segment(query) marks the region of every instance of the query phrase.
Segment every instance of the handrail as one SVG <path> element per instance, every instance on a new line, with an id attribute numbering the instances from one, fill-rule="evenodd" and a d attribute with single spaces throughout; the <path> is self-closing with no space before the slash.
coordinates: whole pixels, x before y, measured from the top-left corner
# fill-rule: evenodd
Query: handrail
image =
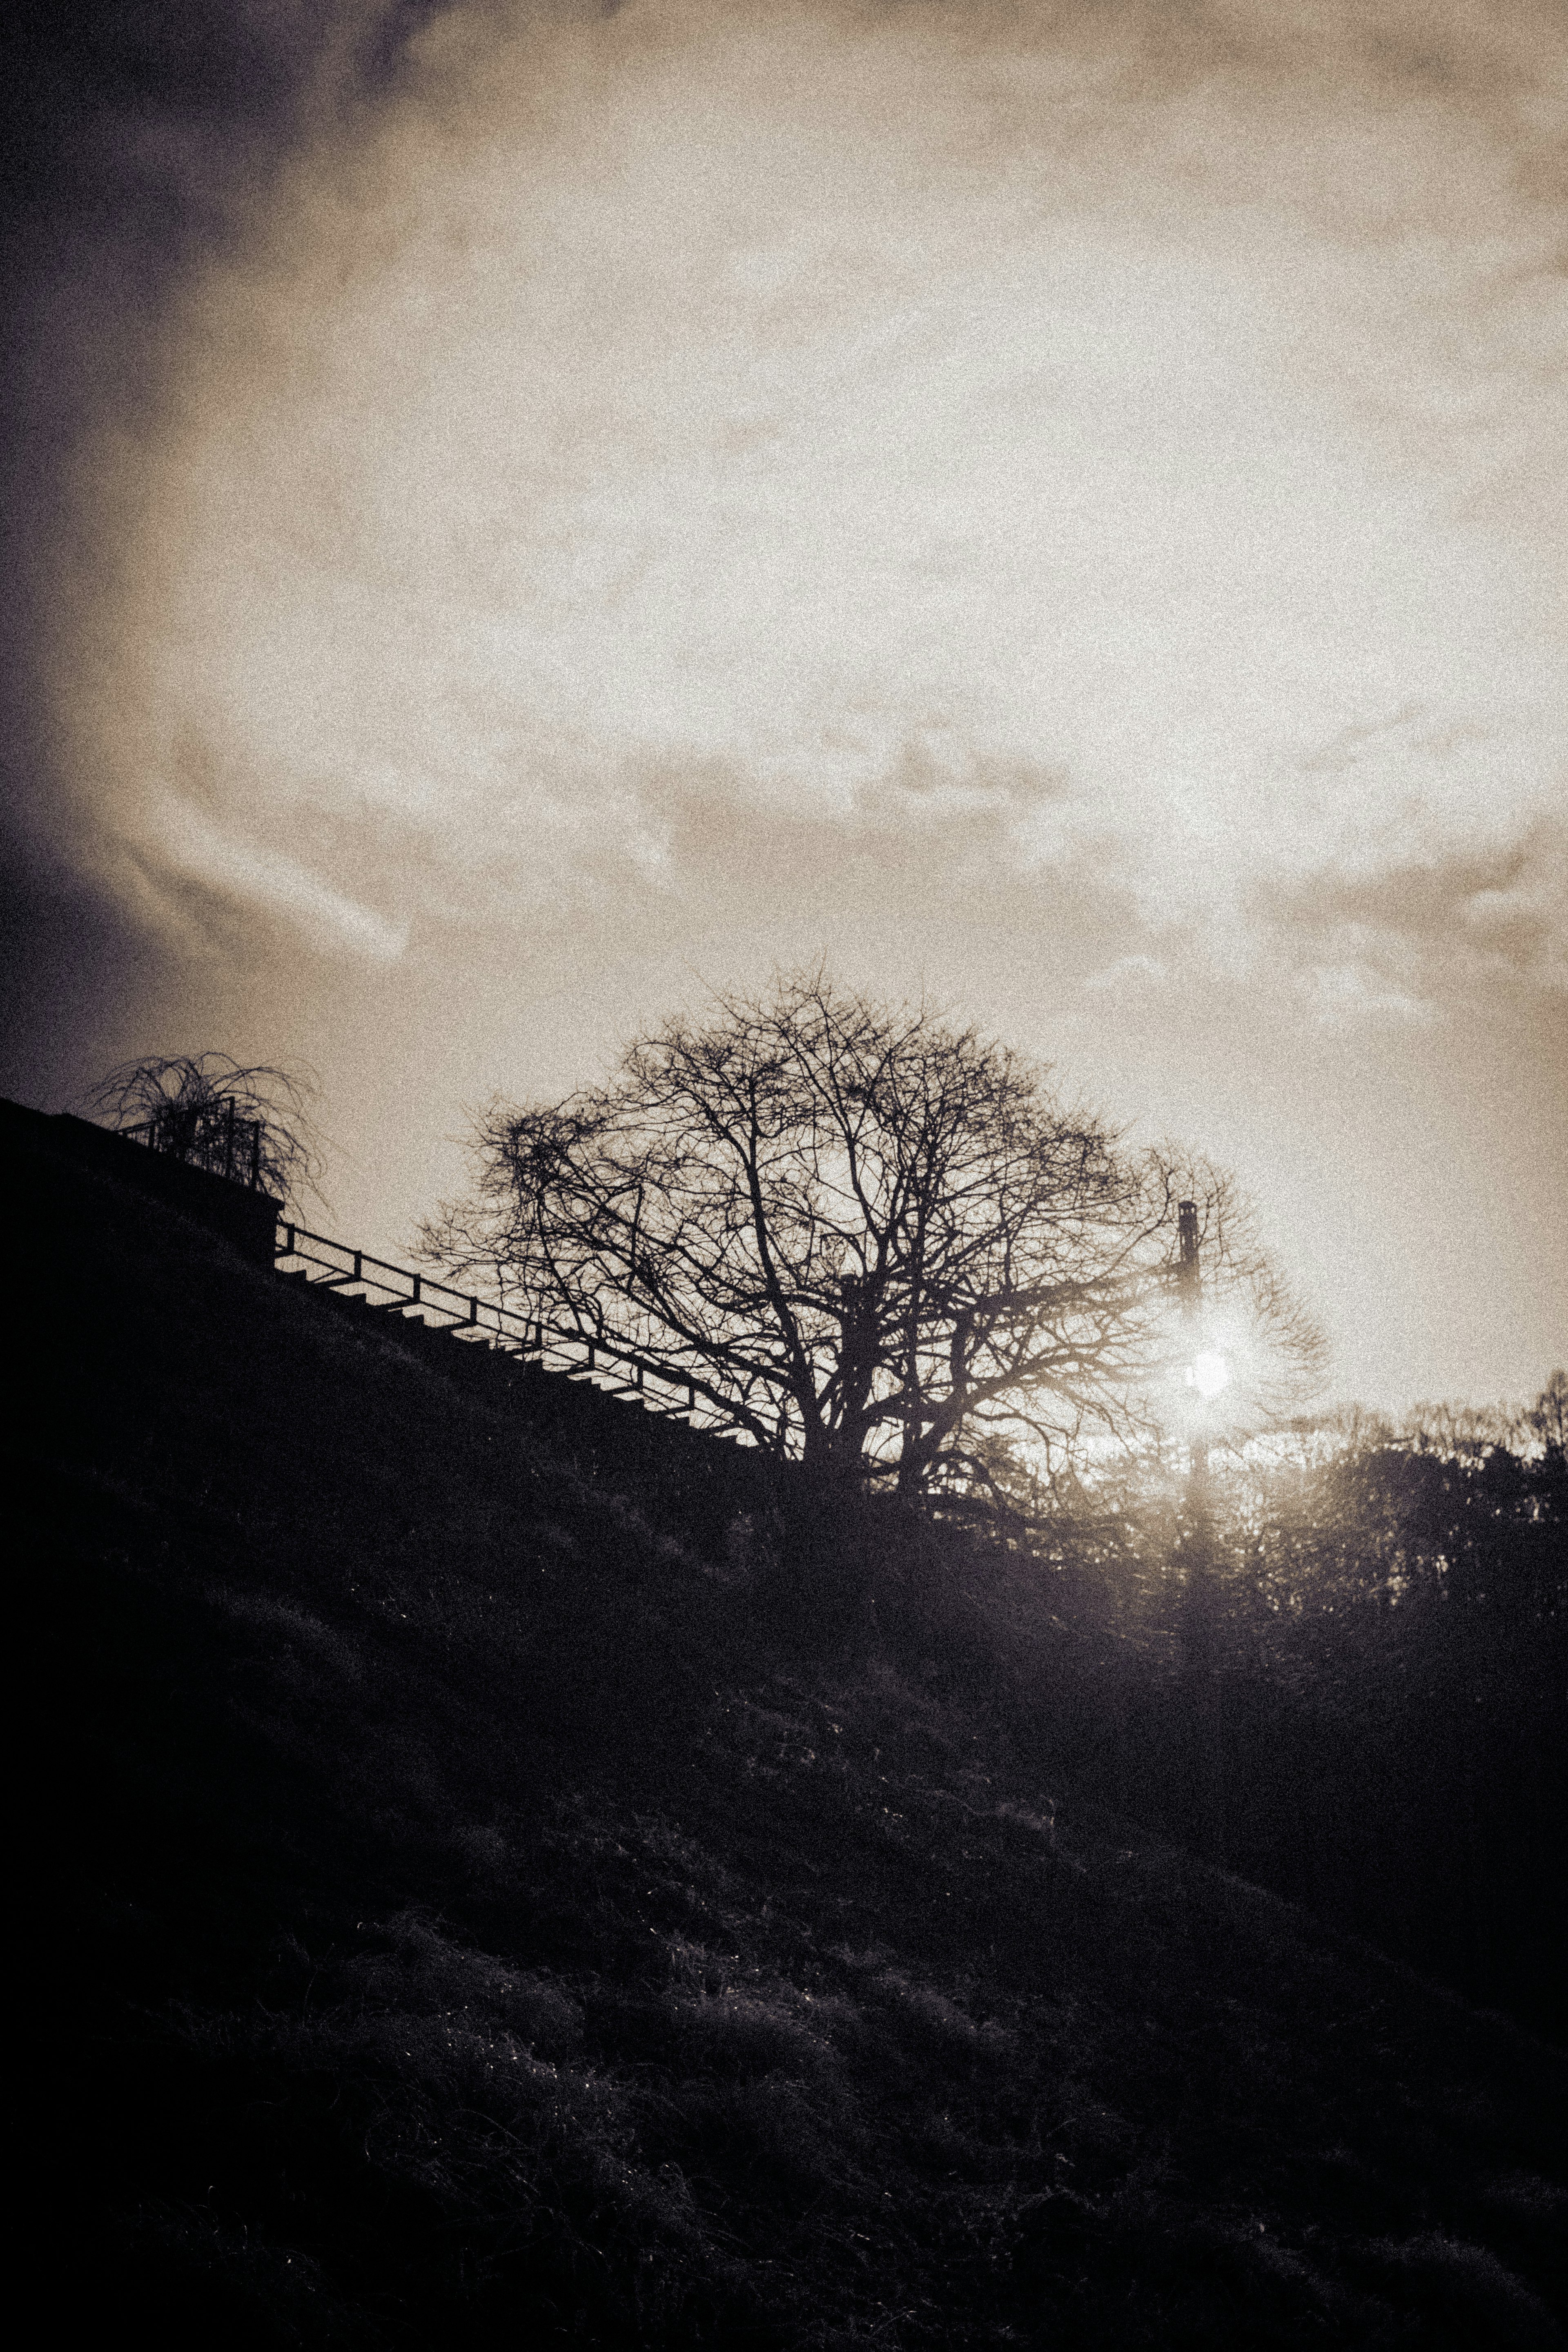
<path id="1" fill-rule="evenodd" d="M 235 1117 L 231 1105 L 225 1118 L 198 1123 L 193 1132 L 193 1148 L 186 1153 L 161 1145 L 158 1139 L 164 1127 L 157 1117 L 129 1126 L 109 1130 L 142 1146 L 158 1157 L 165 1157 L 257 1192 L 262 1189 L 261 1150 L 262 1121 Z M 245 1173 L 237 1169 L 236 1143 L 242 1129 L 248 1134 L 248 1142 L 242 1147 L 240 1159 Z M 214 1142 L 215 1132 L 222 1140 Z"/>
<path id="2" fill-rule="evenodd" d="M 310 1286 L 365 1294 L 367 1305 L 405 1317 L 416 1309 L 416 1319 L 496 1351 L 532 1360 L 568 1377 L 588 1377 L 605 1392 L 633 1398 L 648 1411 L 683 1417 L 698 1412 L 698 1390 L 689 1375 L 597 1331 L 592 1334 L 530 1317 L 427 1274 L 412 1271 L 288 1221 L 281 1222 L 274 1262 L 297 1261 Z M 647 1385 L 648 1375 L 661 1386 L 680 1391 L 679 1402 Z M 613 1366 L 626 1367 L 634 1377 L 616 1381 L 610 1377 Z"/>

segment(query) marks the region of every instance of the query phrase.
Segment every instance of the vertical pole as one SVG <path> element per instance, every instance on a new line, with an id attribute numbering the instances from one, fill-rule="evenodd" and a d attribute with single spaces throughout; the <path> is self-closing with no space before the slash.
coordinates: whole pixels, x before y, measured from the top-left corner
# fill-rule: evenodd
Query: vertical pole
<path id="1" fill-rule="evenodd" d="M 1185 1568 L 1182 1618 L 1182 1651 L 1193 1765 L 1192 1777 L 1195 1841 L 1208 1860 L 1224 1863 L 1226 1831 L 1220 1685 L 1217 1673 L 1214 1543 L 1205 1400 L 1194 1394 L 1193 1410 L 1196 1417 L 1191 1435 L 1184 1537 Z M 1178 1290 L 1190 1345 L 1195 1356 L 1200 1345 L 1202 1294 L 1196 1203 L 1184 1200 L 1178 1204 Z"/>

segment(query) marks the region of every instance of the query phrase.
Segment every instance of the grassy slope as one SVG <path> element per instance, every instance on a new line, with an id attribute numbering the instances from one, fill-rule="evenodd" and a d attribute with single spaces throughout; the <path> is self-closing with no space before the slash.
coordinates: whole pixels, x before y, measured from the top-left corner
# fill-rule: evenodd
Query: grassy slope
<path id="1" fill-rule="evenodd" d="M 376 1324 L 256 1273 L 166 1213 L 89 1180 L 36 1170 L 19 1201 L 46 1292 L 20 1328 L 62 1336 L 25 1486 L 44 1506 L 23 1540 L 42 1594 L 43 1781 L 60 1800 L 38 2019 L 51 2065 L 52 2206 L 65 2307 L 85 2315 L 96 2297 L 175 2344 L 806 2346 L 1540 2346 L 1563 2344 L 1563 2064 L 1520 2032 L 1432 1990 L 1280 1903 L 1070 1801 L 1051 1833 L 1047 1793 L 980 1705 L 934 1699 L 864 1644 L 814 1664 L 770 1648 L 744 1579 L 689 1549 L 679 1499 L 616 1493 Z"/>

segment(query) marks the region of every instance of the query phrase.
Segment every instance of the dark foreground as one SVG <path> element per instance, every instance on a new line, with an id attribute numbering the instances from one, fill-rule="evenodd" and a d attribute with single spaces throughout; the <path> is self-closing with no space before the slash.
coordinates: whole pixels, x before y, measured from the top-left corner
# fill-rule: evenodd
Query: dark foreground
<path id="1" fill-rule="evenodd" d="M 833 1619 L 830 1595 L 792 1619 L 788 1575 L 694 1471 L 639 1485 L 561 1426 L 541 1432 L 370 1318 L 293 1292 L 155 1204 L 37 1160 L 21 1167 L 12 1209 L 37 1281 L 18 1321 L 38 1370 L 17 1575 L 44 1604 L 32 1681 L 49 1875 L 27 1929 L 43 1974 L 27 2015 L 45 2063 L 40 2225 L 25 2258 L 47 2282 L 54 2332 L 146 2328 L 169 2346 L 906 2347 L 1561 2347 L 1568 2238 L 1563 2057 L 1254 1890 L 1053 1790 L 974 1682 L 922 1679 L 918 1645 Z"/>

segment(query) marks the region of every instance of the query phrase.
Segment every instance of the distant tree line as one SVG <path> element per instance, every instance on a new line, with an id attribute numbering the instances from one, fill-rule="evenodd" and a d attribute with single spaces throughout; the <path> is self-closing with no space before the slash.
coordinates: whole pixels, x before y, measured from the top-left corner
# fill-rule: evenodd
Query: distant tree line
<path id="1" fill-rule="evenodd" d="M 1568 1377 L 1559 1370 L 1529 1409 L 1422 1408 L 1401 1424 L 1355 1412 L 1298 1425 L 1217 1461 L 1209 1486 L 1224 1861 L 1466 1990 L 1561 2032 L 1568 2029 L 1564 1938 L 1568 1852 Z M 970 1609 L 1043 1750 L 1079 1787 L 1191 1843 L 1201 1767 L 1184 1645 L 1185 1475 L 1156 1454 L 1062 1483 L 1052 1507 L 998 1528 L 981 1557 L 969 1532 Z M 954 1603 L 925 1593 L 933 1625 Z"/>

